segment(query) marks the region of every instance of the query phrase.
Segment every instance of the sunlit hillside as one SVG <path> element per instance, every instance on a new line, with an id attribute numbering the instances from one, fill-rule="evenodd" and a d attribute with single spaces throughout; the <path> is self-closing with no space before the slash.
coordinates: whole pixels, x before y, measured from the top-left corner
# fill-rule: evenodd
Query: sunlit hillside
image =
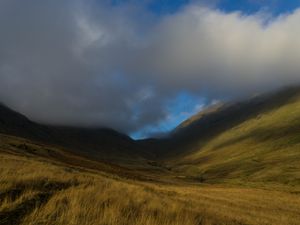
<path id="1" fill-rule="evenodd" d="M 256 97 L 237 103 L 227 103 L 202 112 L 180 126 L 166 139 L 156 140 L 134 141 L 123 135 L 110 130 L 103 130 L 99 133 L 90 130 L 48 127 L 34 123 L 6 108 L 2 108 L 0 143 L 0 225 L 34 225 L 38 224 L 57 225 L 145 225 L 293 225 L 300 224 L 300 106 L 300 93 L 298 88 L 290 88 L 279 92 Z M 71 148 L 77 143 L 81 148 Z M 85 140 L 94 140 L 85 145 Z M 99 141 L 96 135 L 101 133 Z M 125 155 L 121 151 L 125 146 Z M 82 136 L 81 141 L 75 138 Z M 60 133 L 62 138 L 56 139 Z M 98 144 L 97 148 L 89 149 Z M 110 154 L 109 158 L 104 156 Z"/>
<path id="2" fill-rule="evenodd" d="M 265 97 L 265 102 L 260 105 L 258 101 L 256 109 L 247 108 L 242 102 L 240 108 L 250 114 L 245 119 L 241 120 L 237 117 L 232 118 L 231 114 L 226 115 L 219 121 L 210 124 L 207 130 L 211 136 L 199 133 L 194 133 L 198 130 L 194 128 L 193 135 L 197 135 L 198 139 L 193 139 L 193 147 L 187 146 L 185 152 L 181 152 L 180 157 L 176 156 L 169 162 L 175 170 L 188 176 L 192 176 L 198 179 L 210 182 L 237 182 L 242 184 L 254 182 L 272 183 L 273 182 L 295 186 L 300 185 L 300 92 L 298 88 L 287 90 Z M 261 111 L 251 112 L 260 108 Z M 231 125 L 226 123 L 231 120 Z"/>
<path id="3" fill-rule="evenodd" d="M 154 179 L 145 181 L 142 175 L 135 177 L 127 177 L 115 170 L 111 170 L 108 164 L 106 169 L 99 163 L 90 161 L 90 164 L 99 165 L 93 169 L 84 167 L 84 162 L 80 165 L 74 165 L 74 158 L 66 153 L 64 161 L 70 160 L 70 164 L 52 160 L 47 157 L 40 156 L 46 154 L 53 155 L 61 150 L 50 149 L 46 146 L 40 147 L 33 152 L 29 149 L 19 149 L 14 146 L 10 147 L 15 138 L 1 138 L 0 150 L 0 224 L 14 225 L 19 224 L 26 225 L 47 224 L 64 225 L 68 224 L 89 225 L 141 224 L 154 225 L 186 225 L 213 224 L 217 225 L 228 224 L 275 224 L 282 225 L 299 224 L 300 218 L 300 198 L 290 190 L 281 190 L 281 187 L 269 189 L 257 189 L 233 186 L 200 184 L 177 179 L 161 181 Z M 77 157 L 77 164 L 81 159 Z M 23 140 L 14 141 L 18 143 Z M 36 143 L 31 143 L 32 147 Z"/>

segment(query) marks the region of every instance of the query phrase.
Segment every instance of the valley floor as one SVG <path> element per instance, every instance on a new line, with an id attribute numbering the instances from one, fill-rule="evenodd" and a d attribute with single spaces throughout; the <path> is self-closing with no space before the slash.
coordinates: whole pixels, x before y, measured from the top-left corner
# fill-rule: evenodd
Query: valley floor
<path id="1" fill-rule="evenodd" d="M 73 225 L 116 225 L 120 224 L 137 225 L 190 225 L 255 224 L 287 225 L 300 224 L 300 194 L 297 187 L 272 186 L 248 185 L 241 186 L 235 185 L 194 183 L 185 181 L 163 182 L 153 179 L 149 180 L 126 176 L 120 174 L 99 169 L 88 169 L 78 165 L 70 165 L 33 154 L 27 147 L 22 150 L 27 154 L 14 150 L 16 145 L 10 143 L 10 145 L 2 144 L 0 148 L 0 225 L 34 225 L 38 224 Z M 48 148 L 47 155 L 51 152 Z"/>

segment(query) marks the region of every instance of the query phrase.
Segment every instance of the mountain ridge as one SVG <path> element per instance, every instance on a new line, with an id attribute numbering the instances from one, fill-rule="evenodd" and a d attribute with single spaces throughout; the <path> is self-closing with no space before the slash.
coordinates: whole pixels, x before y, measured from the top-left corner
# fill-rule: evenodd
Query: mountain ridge
<path id="1" fill-rule="evenodd" d="M 291 87 L 277 92 L 253 98 L 243 103 L 236 103 L 224 109 L 225 111 L 216 112 L 215 116 L 209 118 L 201 122 L 201 119 L 189 127 L 190 136 L 177 136 L 177 142 L 171 142 L 169 147 L 181 145 L 176 154 L 172 154 L 165 158 L 165 162 L 170 168 L 183 176 L 193 177 L 199 180 L 209 182 L 226 182 L 244 184 L 261 182 L 265 184 L 274 182 L 283 184 L 296 185 L 300 183 L 299 165 L 300 157 L 300 87 Z"/>
<path id="2" fill-rule="evenodd" d="M 138 150 L 133 139 L 126 135 L 109 128 L 85 128 L 75 127 L 53 126 L 49 126 L 36 123 L 32 121 L 25 116 L 9 108 L 3 104 L 0 104 L 0 133 L 31 139 L 40 142 L 61 146 L 83 155 L 101 160 L 112 161 L 123 161 L 123 159 L 128 159 L 132 158 L 137 160 L 136 161 L 140 160 L 150 154 Z"/>
<path id="3" fill-rule="evenodd" d="M 198 151 L 200 141 L 202 146 L 224 132 L 250 119 L 266 113 L 287 104 L 300 95 L 300 86 L 293 86 L 269 93 L 253 97 L 242 101 L 222 103 L 212 106 L 202 111 L 183 122 L 166 137 L 158 139 L 152 138 L 136 141 L 124 134 L 108 128 L 89 128 L 54 126 L 41 125 L 30 120 L 23 115 L 10 109 L 4 105 L 0 103 L 0 133 L 18 136 L 65 147 L 77 153 L 82 154 L 88 157 L 114 162 L 119 162 L 129 160 L 129 164 L 135 161 L 140 161 L 155 160 L 163 163 L 190 154 L 194 151 Z"/>
<path id="4" fill-rule="evenodd" d="M 175 155 L 180 155 L 188 151 L 193 151 L 193 147 L 195 146 L 199 139 L 212 139 L 220 133 L 224 132 L 229 129 L 238 125 L 249 119 L 257 117 L 275 109 L 279 108 L 283 105 L 287 104 L 292 101 L 298 96 L 300 96 L 300 86 L 289 86 L 291 87 L 286 87 L 279 90 L 252 97 L 247 99 L 234 102 L 227 102 L 209 107 L 191 117 L 176 127 L 166 138 L 146 140 L 140 142 L 146 147 L 148 145 L 152 148 L 158 149 L 154 152 L 164 158 L 169 158 Z"/>

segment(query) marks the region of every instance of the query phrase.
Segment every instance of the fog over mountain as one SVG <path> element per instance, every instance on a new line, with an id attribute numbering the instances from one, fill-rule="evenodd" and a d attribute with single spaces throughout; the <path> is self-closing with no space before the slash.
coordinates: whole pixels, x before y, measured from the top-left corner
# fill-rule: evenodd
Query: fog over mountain
<path id="1" fill-rule="evenodd" d="M 213 7 L 193 2 L 183 7 L 178 11 L 158 17 L 146 9 L 144 5 L 132 2 L 120 4 L 112 4 L 108 2 L 92 0 L 0 0 L 0 101 L 36 121 L 51 124 L 82 126 L 99 126 L 110 127 L 128 133 L 165 120 L 169 115 L 165 104 L 184 90 L 196 96 L 201 96 L 207 99 L 232 98 L 249 95 L 300 82 L 300 41 L 300 10 L 274 17 L 264 12 L 248 15 L 238 12 L 224 12 Z"/>

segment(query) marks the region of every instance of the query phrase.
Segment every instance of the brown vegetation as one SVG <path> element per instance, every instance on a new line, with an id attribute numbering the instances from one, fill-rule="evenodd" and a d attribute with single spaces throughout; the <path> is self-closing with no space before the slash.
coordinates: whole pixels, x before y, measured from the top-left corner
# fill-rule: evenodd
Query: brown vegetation
<path id="1" fill-rule="evenodd" d="M 277 224 L 283 225 L 300 224 L 300 196 L 296 193 L 292 193 L 251 188 L 232 187 L 221 185 L 195 184 L 183 182 L 164 183 L 152 181 L 148 182 L 131 178 L 125 178 L 116 174 L 93 170 L 84 171 L 78 166 L 69 166 L 58 162 L 54 163 L 46 158 L 29 155 L 22 155 L 12 152 L 2 151 L 0 155 L 0 224 L 21 224 L 25 225 L 48 224 L 63 225 L 67 224 L 90 225 L 140 224 L 151 225 L 169 225 L 228 224 Z"/>
<path id="2" fill-rule="evenodd" d="M 267 97 L 253 99 L 245 103 L 223 106 L 192 118 L 185 126 L 179 127 L 170 139 L 162 140 L 151 140 L 136 142 L 114 132 L 100 131 L 91 131 L 87 133 L 82 130 L 50 128 L 34 124 L 22 117 L 3 110 L 2 115 L 12 115 L 9 124 L 4 118 L 0 124 L 3 128 L 0 135 L 0 225 L 159 225 L 300 225 L 300 96 L 299 89 L 275 95 L 276 99 Z M 158 153 L 157 149 L 166 151 L 156 159 L 152 153 Z M 139 155 L 137 150 L 142 147 L 148 150 Z M 81 140 L 76 140 L 84 134 L 88 135 Z M 81 146 L 74 150 L 71 146 Z M 90 149 L 84 154 L 84 148 Z M 129 151 L 122 152 L 123 147 Z"/>

